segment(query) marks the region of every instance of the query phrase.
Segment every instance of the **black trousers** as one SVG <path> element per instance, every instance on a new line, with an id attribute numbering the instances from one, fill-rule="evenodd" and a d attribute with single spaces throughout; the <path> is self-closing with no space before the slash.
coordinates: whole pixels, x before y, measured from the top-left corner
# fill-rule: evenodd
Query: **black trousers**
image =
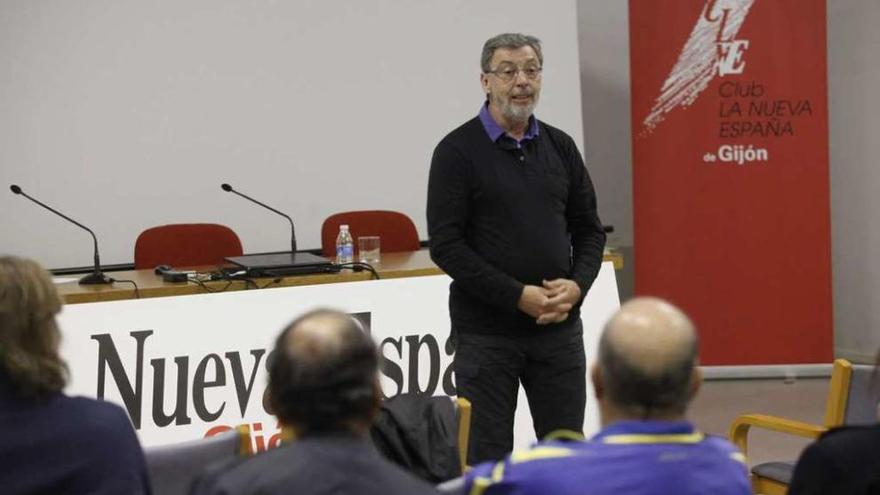
<path id="1" fill-rule="evenodd" d="M 536 435 L 538 439 L 557 429 L 566 429 L 581 432 L 583 427 L 586 392 L 586 369 L 582 325 L 579 321 L 566 328 L 548 328 L 546 333 L 524 336 L 511 336 L 458 333 L 454 336 L 455 354 L 453 362 L 458 395 L 472 402 L 472 419 L 467 463 L 471 466 L 484 461 L 501 459 L 512 450 L 514 420 L 519 384 L 523 385 L 527 397 Z"/>

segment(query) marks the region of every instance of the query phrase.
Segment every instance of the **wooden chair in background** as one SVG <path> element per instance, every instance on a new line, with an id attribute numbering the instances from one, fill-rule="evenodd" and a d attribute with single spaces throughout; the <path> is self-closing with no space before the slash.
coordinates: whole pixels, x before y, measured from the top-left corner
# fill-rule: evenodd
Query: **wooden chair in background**
<path id="1" fill-rule="evenodd" d="M 760 414 L 746 414 L 735 419 L 730 428 L 729 435 L 730 440 L 737 445 L 743 454 L 748 456 L 748 433 L 753 427 L 813 439 L 817 438 L 830 428 L 843 425 L 872 424 L 877 422 L 878 390 L 870 384 L 875 368 L 870 365 L 854 365 L 844 359 L 836 359 L 833 365 L 823 425 L 812 424 L 792 419 Z M 751 474 L 754 492 L 769 495 L 785 495 L 794 470 L 795 460 L 763 463 L 752 467 Z"/>

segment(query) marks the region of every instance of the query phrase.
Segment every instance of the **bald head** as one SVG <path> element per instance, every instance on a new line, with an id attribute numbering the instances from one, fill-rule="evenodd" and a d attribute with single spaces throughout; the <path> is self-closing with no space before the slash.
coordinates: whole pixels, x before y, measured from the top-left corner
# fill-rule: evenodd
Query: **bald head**
<path id="1" fill-rule="evenodd" d="M 620 411 L 632 417 L 645 418 L 683 414 L 692 395 L 697 378 L 695 371 L 697 360 L 697 338 L 694 326 L 688 317 L 676 307 L 662 300 L 654 298 L 636 298 L 624 304 L 607 323 L 600 341 L 598 363 L 605 398 Z"/>
<path id="2" fill-rule="evenodd" d="M 357 320 L 347 314 L 331 310 L 318 310 L 306 314 L 289 325 L 277 339 L 269 369 L 269 394 L 272 410 L 283 423 L 297 427 L 303 431 L 321 431 L 345 429 L 354 421 L 370 422 L 376 406 L 376 382 L 378 366 L 378 355 L 372 340 Z"/>

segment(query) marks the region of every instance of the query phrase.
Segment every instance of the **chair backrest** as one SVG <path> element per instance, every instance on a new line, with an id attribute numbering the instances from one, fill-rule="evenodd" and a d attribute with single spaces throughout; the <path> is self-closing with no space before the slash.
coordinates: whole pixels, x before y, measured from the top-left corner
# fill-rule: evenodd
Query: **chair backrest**
<path id="1" fill-rule="evenodd" d="M 878 402 L 880 402 L 880 383 L 875 383 L 875 369 L 873 365 L 852 364 L 844 359 L 838 359 L 834 361 L 830 383 L 824 425 L 829 428 L 844 425 L 854 425 L 875 424 L 878 420 Z"/>
<path id="2" fill-rule="evenodd" d="M 335 243 L 339 230 L 340 225 L 347 224 L 355 242 L 355 248 L 357 251 L 357 238 L 363 236 L 380 236 L 380 252 L 391 252 L 416 251 L 420 249 L 420 243 L 417 230 L 412 220 L 406 215 L 400 212 L 384 210 L 364 210 L 337 213 L 324 220 L 321 231 L 322 253 L 325 257 L 333 258 L 336 253 Z"/>
<path id="3" fill-rule="evenodd" d="M 844 421 L 852 371 L 852 364 L 848 361 L 844 359 L 836 359 L 833 364 L 832 371 L 829 383 L 829 388 L 824 421 L 824 427 L 830 428 L 842 425 Z"/>
<path id="4" fill-rule="evenodd" d="M 164 495 L 185 495 L 189 493 L 192 484 L 203 472 L 207 466 L 217 461 L 233 459 L 237 457 L 248 456 L 252 453 L 249 426 L 241 425 L 234 429 L 208 438 L 176 444 L 145 448 L 144 452 L 153 492 Z"/>
<path id="5" fill-rule="evenodd" d="M 878 402 L 880 402 L 880 383 L 876 383 L 880 378 L 875 376 L 875 366 L 858 364 L 852 366 L 851 376 L 844 420 L 844 425 L 863 425 L 876 424 L 878 420 Z"/>
<path id="6" fill-rule="evenodd" d="M 169 224 L 150 228 L 142 232 L 136 240 L 134 254 L 136 269 L 154 268 L 159 265 L 179 266 L 218 265 L 223 263 L 223 258 L 229 256 L 239 256 L 243 254 L 242 244 L 236 233 L 228 227 L 218 224 L 197 223 L 193 224 Z"/>

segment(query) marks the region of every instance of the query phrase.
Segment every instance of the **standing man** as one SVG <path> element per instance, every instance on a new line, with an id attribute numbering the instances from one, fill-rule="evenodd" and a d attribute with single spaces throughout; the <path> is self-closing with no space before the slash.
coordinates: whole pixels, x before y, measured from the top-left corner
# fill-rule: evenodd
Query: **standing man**
<path id="1" fill-rule="evenodd" d="M 454 366 L 458 395 L 469 399 L 474 407 L 468 463 L 501 458 L 512 449 L 514 415 L 520 382 L 525 389 L 538 439 L 557 429 L 582 430 L 585 404 L 585 362 L 579 306 L 600 269 L 605 237 L 597 212 L 595 192 L 582 158 L 572 139 L 564 132 L 536 119 L 533 114 L 541 89 L 543 56 L 539 39 L 524 34 L 502 34 L 489 39 L 482 49 L 480 82 L 487 98 L 478 115 L 448 134 L 434 150 L 429 180 L 427 210 L 432 259 L 452 278 L 449 301 L 452 333 L 455 350 Z"/>

